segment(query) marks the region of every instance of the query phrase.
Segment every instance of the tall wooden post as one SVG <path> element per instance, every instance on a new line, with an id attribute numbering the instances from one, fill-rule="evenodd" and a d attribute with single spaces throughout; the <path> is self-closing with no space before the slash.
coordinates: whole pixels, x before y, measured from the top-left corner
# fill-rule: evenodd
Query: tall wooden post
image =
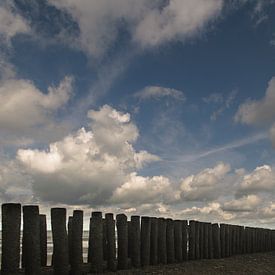
<path id="1" fill-rule="evenodd" d="M 131 216 L 131 229 L 130 231 L 131 237 L 128 239 L 131 240 L 130 247 L 131 245 L 131 255 L 132 265 L 137 268 L 140 267 L 141 261 L 140 255 L 141 245 L 141 237 L 140 220 L 140 216 Z"/>
<path id="2" fill-rule="evenodd" d="M 145 216 L 141 218 L 141 265 L 144 266 L 148 266 L 150 263 L 150 240 L 151 222 L 150 217 L 145 217 Z"/>
<path id="3" fill-rule="evenodd" d="M 117 233 L 118 253 L 118 269 L 122 270 L 128 268 L 128 239 L 127 220 L 127 216 L 124 214 L 118 214 L 116 217 Z"/>
<path id="4" fill-rule="evenodd" d="M 166 222 L 164 218 L 158 218 L 158 259 L 159 263 L 163 264 L 167 264 L 167 257 L 166 240 Z"/>
<path id="5" fill-rule="evenodd" d="M 81 210 L 74 210 L 73 214 L 72 225 L 72 237 L 71 235 L 72 240 L 71 241 L 72 249 L 71 270 L 72 274 L 77 275 L 82 275 L 83 271 L 83 246 L 82 242 L 83 236 L 83 211 Z"/>
<path id="6" fill-rule="evenodd" d="M 53 245 L 53 251 L 54 249 L 53 258 L 53 263 L 54 275 L 68 275 L 69 269 L 69 265 L 68 242 L 68 237 L 66 229 L 66 209 L 64 208 L 52 208 L 51 211 L 51 223 L 52 227 Z"/>
<path id="7" fill-rule="evenodd" d="M 6 275 L 15 273 L 15 274 L 19 271 L 20 255 L 20 237 L 21 215 L 21 204 L 6 203 L 8 204 L 2 204 L 2 251 L 1 274 Z"/>
<path id="8" fill-rule="evenodd" d="M 152 265 L 156 265 L 158 262 L 158 222 L 157 218 L 153 217 L 151 219 L 151 224 L 150 241 L 150 264 Z"/>
<path id="9" fill-rule="evenodd" d="M 39 215 L 40 225 L 40 250 L 41 266 L 43 266 L 43 267 L 47 265 L 47 228 L 46 215 L 41 215 L 43 214 Z"/>

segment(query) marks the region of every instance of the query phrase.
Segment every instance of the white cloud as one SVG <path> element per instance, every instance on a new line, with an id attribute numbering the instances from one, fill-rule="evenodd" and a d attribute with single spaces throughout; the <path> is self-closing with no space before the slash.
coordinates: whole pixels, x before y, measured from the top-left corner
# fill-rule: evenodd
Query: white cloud
<path id="1" fill-rule="evenodd" d="M 93 110 L 89 111 L 88 116 L 92 120 L 90 126 L 92 131 L 88 131 L 83 128 L 59 141 L 54 143 L 50 144 L 48 150 L 22 149 L 18 150 L 17 157 L 32 175 L 34 180 L 33 189 L 36 194 L 41 200 L 68 203 L 69 204 L 89 204 L 94 203 L 103 204 L 108 202 L 114 190 L 123 184 L 127 179 L 129 174 L 141 168 L 147 163 L 158 160 L 157 156 L 152 155 L 145 151 L 138 152 L 134 149 L 133 144 L 139 135 L 136 127 L 130 120 L 130 115 L 119 112 L 107 105 L 97 111 Z"/>
<path id="2" fill-rule="evenodd" d="M 188 38 L 192 37 L 200 32 L 209 21 L 215 19 L 221 13 L 223 2 L 219 0 L 199 0 L 195 1 L 189 0 L 171 0 L 163 9 L 156 9 L 149 11 L 139 23 L 134 33 L 134 40 L 141 44 L 144 47 L 161 45 L 163 43 L 175 40 L 179 40 L 183 41 Z"/>
<path id="3" fill-rule="evenodd" d="M 72 94 L 72 77 L 65 77 L 57 87 L 49 87 L 46 95 L 38 89 L 31 81 L 22 79 L 11 79 L 3 80 L 0 84 L 0 100 L 1 104 L 0 115 L 0 126 L 2 130 L 14 131 L 18 133 L 22 130 L 26 131 L 35 126 L 40 126 L 49 123 L 54 112 L 59 108 L 66 104 Z"/>
<path id="4" fill-rule="evenodd" d="M 191 175 L 183 179 L 181 183 L 181 196 L 183 200 L 198 201 L 202 201 L 216 199 L 219 194 L 220 190 L 223 186 L 222 181 L 231 169 L 229 165 L 221 162 L 212 168 L 207 168 L 195 175 Z"/>
<path id="5" fill-rule="evenodd" d="M 175 89 L 162 87 L 160 86 L 148 86 L 143 89 L 136 93 L 135 92 L 135 97 L 136 97 L 143 100 L 148 99 L 154 99 L 154 98 L 158 99 L 164 97 L 171 97 L 177 100 L 181 101 L 185 101 L 185 97 L 182 91 L 177 90 Z"/>
<path id="6" fill-rule="evenodd" d="M 163 176 L 159 176 L 147 177 L 139 176 L 135 173 L 131 173 L 127 181 L 121 186 L 116 189 L 113 195 L 112 200 L 113 202 L 124 203 L 132 205 L 138 204 L 137 205 L 150 202 L 151 203 L 157 203 L 177 199 L 173 193 L 169 179 Z"/>
<path id="7" fill-rule="evenodd" d="M 95 56 L 99 56 L 105 53 L 113 44 L 116 40 L 120 29 L 125 28 L 130 34 L 132 40 L 142 47 L 155 46 L 174 40 L 178 40 L 183 41 L 198 34 L 205 26 L 209 22 L 217 18 L 221 11 L 223 4 L 223 0 L 198 0 L 195 2 L 191 0 L 171 0 L 166 3 L 160 0 L 149 1 L 143 0 L 136 1 L 122 0 L 113 1 L 103 0 L 99 1 L 93 0 L 81 0 L 77 1 L 71 0 L 47 0 L 53 5 L 68 12 L 78 24 L 80 30 L 79 45 L 83 49 L 89 54 Z"/>
<path id="8" fill-rule="evenodd" d="M 200 207 L 195 206 L 193 207 L 187 208 L 181 211 L 181 215 L 182 215 L 188 219 L 195 219 L 205 221 L 210 221 L 214 222 L 214 221 L 218 222 L 225 221 L 229 221 L 235 218 L 235 214 L 229 213 L 225 211 L 222 210 L 221 205 L 220 203 L 216 202 L 211 202 L 204 206 Z"/>
<path id="9" fill-rule="evenodd" d="M 0 5 L 0 39 L 2 40 L 2 44 L 4 42 L 8 44 L 10 43 L 11 38 L 15 36 L 20 33 L 26 33 L 30 32 L 30 28 L 28 24 L 25 19 L 23 19 L 20 15 L 15 13 L 12 9 L 10 4 L 8 5 Z"/>
<path id="10" fill-rule="evenodd" d="M 259 197 L 256 195 L 246 195 L 246 196 L 226 202 L 224 204 L 222 208 L 226 211 L 233 211 L 231 212 L 240 211 L 254 211 L 256 207 L 257 207 L 260 205 L 261 201 L 260 197 Z"/>
<path id="11" fill-rule="evenodd" d="M 273 169 L 268 165 L 264 165 L 262 166 L 256 167 L 252 172 L 243 176 L 242 180 L 239 185 L 238 190 L 237 192 L 241 194 L 253 193 L 260 192 L 268 192 L 272 191 L 275 187 L 275 177 Z"/>
<path id="12" fill-rule="evenodd" d="M 275 111 L 274 107 L 275 101 L 275 77 L 272 77 L 268 84 L 268 86 L 265 95 L 262 99 L 256 100 L 249 100 L 239 106 L 239 108 L 235 116 L 235 121 L 250 125 L 254 125 L 269 124 L 274 122 L 275 116 Z"/>

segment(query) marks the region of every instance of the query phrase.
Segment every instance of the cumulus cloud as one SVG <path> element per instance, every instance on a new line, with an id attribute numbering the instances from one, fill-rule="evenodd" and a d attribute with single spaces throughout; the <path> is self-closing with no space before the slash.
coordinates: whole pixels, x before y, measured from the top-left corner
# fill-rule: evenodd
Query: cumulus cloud
<path id="1" fill-rule="evenodd" d="M 160 86 L 148 86 L 143 89 L 136 93 L 135 92 L 135 97 L 136 97 L 142 100 L 151 99 L 155 99 L 153 98 L 159 99 L 163 97 L 171 97 L 177 100 L 181 101 L 185 101 L 185 97 L 182 91 L 177 90 L 175 89 L 162 87 Z"/>
<path id="2" fill-rule="evenodd" d="M 23 18 L 18 14 L 12 8 L 11 4 L 4 4 L 0 5 L 0 36 L 2 44 L 4 42 L 8 44 L 10 43 L 11 38 L 15 36 L 20 33 L 26 33 L 30 32 L 30 28 L 28 24 L 24 18 Z"/>
<path id="3" fill-rule="evenodd" d="M 125 27 L 133 41 L 142 47 L 147 47 L 158 46 L 164 43 L 174 40 L 178 40 L 183 41 L 188 38 L 192 37 L 202 31 L 206 24 L 215 19 L 221 12 L 223 4 L 223 0 L 199 0 L 195 2 L 191 0 L 172 0 L 165 2 L 160 0 L 148 1 L 144 0 L 136 1 L 121 0 L 113 1 L 104 0 L 98 1 L 82 0 L 78 1 L 68 0 L 48 0 L 50 4 L 70 14 L 77 23 L 79 27 L 80 31 L 79 39 L 80 45 L 87 53 L 96 56 L 100 56 L 110 48 L 117 38 L 120 30 Z"/>
<path id="4" fill-rule="evenodd" d="M 262 99 L 256 100 L 249 100 L 239 106 L 239 108 L 234 118 L 236 122 L 240 122 L 245 124 L 252 125 L 270 124 L 270 123 L 274 122 L 275 116 L 275 111 L 274 107 L 275 101 L 275 77 L 272 77 L 268 84 L 268 86 L 265 95 Z"/>
<path id="5" fill-rule="evenodd" d="M 269 192 L 273 190 L 275 186 L 275 177 L 273 169 L 268 165 L 264 165 L 262 166 L 256 167 L 252 172 L 244 175 L 239 185 L 237 192 L 239 194 L 255 193 L 262 192 Z"/>
<path id="6" fill-rule="evenodd" d="M 222 208 L 226 211 L 230 211 L 234 212 L 243 211 L 245 212 L 254 211 L 256 207 L 257 207 L 260 205 L 261 201 L 260 197 L 256 195 L 246 195 L 248 196 L 244 196 L 238 199 L 230 200 L 232 201 L 225 202 Z"/>
<path id="7" fill-rule="evenodd" d="M 195 219 L 205 221 L 214 221 L 218 222 L 225 221 L 229 221 L 235 218 L 235 214 L 230 213 L 225 211 L 221 208 L 221 204 L 217 202 L 211 202 L 204 206 L 200 207 L 195 206 L 188 208 L 185 209 L 181 211 L 181 215 L 183 215 L 188 219 Z"/>
<path id="8" fill-rule="evenodd" d="M 183 179 L 181 183 L 181 197 L 183 200 L 198 201 L 204 201 L 216 199 L 219 195 L 220 189 L 223 188 L 222 181 L 231 169 L 229 164 L 226 164 L 222 162 L 216 165 L 215 167 L 211 168 L 207 168 L 195 175 L 191 175 Z"/>
<path id="9" fill-rule="evenodd" d="M 45 94 L 36 87 L 31 81 L 23 79 L 9 79 L 1 81 L 0 92 L 0 99 L 1 103 L 0 116 L 0 126 L 2 130 L 4 130 L 20 132 L 20 129 L 28 130 L 32 127 L 42 125 L 49 122 L 53 112 L 67 103 L 72 94 L 72 77 L 65 77 L 57 87 L 51 86 L 47 89 L 49 93 Z"/>
<path id="10" fill-rule="evenodd" d="M 154 203 L 172 201 L 177 199 L 176 195 L 173 190 L 169 179 L 163 176 L 159 176 L 147 177 L 139 176 L 135 173 L 131 173 L 128 180 L 121 186 L 116 189 L 112 197 L 112 201 L 122 203 L 130 203 L 131 205 L 138 204 L 149 203 L 147 202 Z"/>
<path id="11" fill-rule="evenodd" d="M 145 151 L 136 151 L 133 146 L 138 136 L 138 132 L 136 127 L 130 120 L 130 115 L 122 113 L 114 109 L 107 105 L 97 110 L 93 110 L 89 111 L 88 116 L 91 120 L 90 126 L 91 130 L 87 130 L 83 128 L 59 141 L 50 144 L 48 150 L 22 149 L 18 150 L 17 155 L 18 160 L 23 164 L 32 175 L 34 180 L 33 189 L 37 196 L 46 201 L 61 202 L 71 204 L 86 204 L 95 203 L 102 204 L 107 203 L 115 189 L 125 183 L 130 174 L 141 168 L 147 163 L 158 160 L 158 157 Z"/>

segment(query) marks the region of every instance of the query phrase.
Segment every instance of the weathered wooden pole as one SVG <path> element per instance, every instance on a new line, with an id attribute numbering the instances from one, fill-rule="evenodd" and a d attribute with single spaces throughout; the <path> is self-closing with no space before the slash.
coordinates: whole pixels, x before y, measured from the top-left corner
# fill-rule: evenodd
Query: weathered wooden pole
<path id="1" fill-rule="evenodd" d="M 194 220 L 190 220 L 192 221 L 189 221 L 189 251 L 188 255 L 190 260 L 195 260 L 195 258 L 196 252 L 195 254 L 196 248 L 195 238 L 196 236 L 196 222 Z"/>
<path id="2" fill-rule="evenodd" d="M 213 251 L 214 253 L 213 244 L 213 239 L 212 224 L 210 223 L 208 223 L 208 244 L 209 250 L 208 255 L 209 259 L 213 259 L 214 256 Z"/>
<path id="3" fill-rule="evenodd" d="M 226 225 L 224 224 L 220 224 L 220 238 L 221 252 L 221 256 L 222 258 L 226 257 L 226 244 L 225 240 L 226 230 Z"/>
<path id="4" fill-rule="evenodd" d="M 220 229 L 218 224 L 216 223 L 212 225 L 213 240 L 214 254 L 214 258 L 219 259 L 221 257 L 221 253 L 220 238 Z"/>
<path id="5" fill-rule="evenodd" d="M 91 221 L 91 228 L 90 226 L 91 232 L 91 271 L 94 272 L 102 272 L 103 270 L 103 229 L 102 216 L 102 212 L 94 211 L 96 212 L 92 212 Z"/>
<path id="6" fill-rule="evenodd" d="M 73 216 L 69 216 L 68 219 L 68 226 L 67 224 L 68 232 L 68 240 L 69 256 L 69 262 L 71 266 L 72 260 L 72 226 Z"/>
<path id="7" fill-rule="evenodd" d="M 167 264 L 167 257 L 166 240 L 166 220 L 163 218 L 158 218 L 158 259 L 159 263 L 163 264 Z"/>
<path id="8" fill-rule="evenodd" d="M 196 221 L 195 224 L 195 259 L 200 259 L 200 222 Z"/>
<path id="9" fill-rule="evenodd" d="M 118 214 L 116 217 L 117 234 L 118 254 L 118 269 L 122 269 L 121 270 L 129 268 L 128 267 L 128 237 L 127 220 L 127 216 L 124 214 Z"/>
<path id="10" fill-rule="evenodd" d="M 21 204 L 7 203 L 2 205 L 2 250 L 1 273 L 3 275 L 8 275 L 15 274 L 19 271 L 20 257 L 20 237 L 21 215 Z"/>
<path id="11" fill-rule="evenodd" d="M 43 266 L 43 267 L 47 265 L 47 226 L 46 215 L 39 214 L 40 228 L 40 252 L 41 266 Z"/>
<path id="12" fill-rule="evenodd" d="M 200 258 L 203 259 L 205 258 L 204 253 L 204 223 L 202 222 L 200 222 L 199 235 L 200 235 L 199 237 L 200 245 L 199 243 L 200 249 Z"/>
<path id="13" fill-rule="evenodd" d="M 68 275 L 69 271 L 69 265 L 68 242 L 68 237 L 66 229 L 66 209 L 64 208 L 52 208 L 51 211 L 51 224 L 52 228 L 53 246 L 53 263 L 54 275 Z"/>
<path id="14" fill-rule="evenodd" d="M 106 215 L 105 213 L 106 227 L 106 231 L 107 251 L 107 266 L 108 270 L 112 271 L 116 271 L 116 252 L 115 233 L 115 221 L 112 213 L 107 213 Z"/>
<path id="15" fill-rule="evenodd" d="M 71 273 L 74 275 L 82 275 L 83 271 L 83 246 L 82 242 L 83 232 L 83 211 L 81 210 L 74 210 L 73 214 L 72 223 L 72 229 L 71 244 L 72 250 L 71 254 L 72 258 L 71 259 Z"/>
<path id="16" fill-rule="evenodd" d="M 203 223 L 204 231 L 203 230 L 204 234 L 203 236 L 204 242 L 204 252 L 203 254 L 205 259 L 208 259 L 209 257 L 209 235 L 208 237 L 209 232 L 208 225 L 207 223 Z"/>
<path id="17" fill-rule="evenodd" d="M 144 266 L 148 266 L 150 263 L 150 240 L 151 222 L 150 217 L 145 216 L 141 218 L 141 265 Z"/>
<path id="18" fill-rule="evenodd" d="M 131 245 L 132 247 L 131 242 L 132 244 L 131 236 L 132 238 L 131 233 L 131 221 L 127 221 L 127 228 L 128 244 L 128 259 L 132 260 L 130 259 L 132 259 L 131 254 Z"/>
<path id="19" fill-rule="evenodd" d="M 24 264 L 25 274 L 32 275 L 41 274 L 40 241 L 40 228 L 39 207 L 36 205 L 28 205 L 23 207 L 23 223 L 25 224 L 24 228 L 25 232 L 23 232 L 24 236 L 24 249 L 25 253 L 24 258 Z"/>
<path id="20" fill-rule="evenodd" d="M 130 237 L 129 239 L 131 243 L 130 242 L 131 252 L 131 259 L 133 267 L 137 268 L 140 267 L 141 261 L 140 255 L 141 245 L 141 237 L 140 220 L 140 216 L 134 215 L 136 216 L 131 216 L 131 222 Z"/>
<path id="21" fill-rule="evenodd" d="M 168 218 L 167 220 L 166 218 L 167 226 L 166 238 L 167 244 L 166 243 L 167 248 L 167 263 L 174 263 L 175 261 L 175 254 L 174 237 L 174 222 L 173 220 Z"/>
<path id="22" fill-rule="evenodd" d="M 188 224 L 187 220 L 183 220 L 182 223 L 182 253 L 183 261 L 187 261 L 188 259 L 188 253 L 187 249 L 188 239 Z"/>
<path id="23" fill-rule="evenodd" d="M 106 261 L 107 261 L 107 256 L 108 252 L 107 247 L 107 233 L 106 222 L 105 218 L 102 219 L 103 229 L 103 260 Z"/>
<path id="24" fill-rule="evenodd" d="M 225 257 L 229 257 L 230 253 L 230 242 L 229 229 L 229 225 L 227 224 L 225 224 Z"/>
<path id="25" fill-rule="evenodd" d="M 176 261 L 180 263 L 181 262 L 183 261 L 182 250 L 182 221 L 180 220 L 175 220 L 174 223 L 174 239 L 175 253 L 175 257 Z"/>
<path id="26" fill-rule="evenodd" d="M 152 265 L 156 265 L 158 262 L 158 222 L 157 218 L 153 217 L 151 219 L 151 224 L 150 241 L 150 264 Z"/>

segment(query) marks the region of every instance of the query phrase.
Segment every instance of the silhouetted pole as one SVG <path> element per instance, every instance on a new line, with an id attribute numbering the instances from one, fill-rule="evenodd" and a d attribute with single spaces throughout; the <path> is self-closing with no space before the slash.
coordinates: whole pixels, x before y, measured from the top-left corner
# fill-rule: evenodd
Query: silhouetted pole
<path id="1" fill-rule="evenodd" d="M 82 242 L 83 232 L 83 211 L 81 210 L 74 210 L 73 214 L 72 225 L 72 231 L 71 242 L 72 252 L 71 257 L 72 255 L 71 262 L 71 274 L 76 275 L 82 275 L 83 271 L 82 272 L 83 266 L 83 246 Z"/>
<path id="2" fill-rule="evenodd" d="M 94 272 L 102 272 L 103 270 L 103 229 L 102 216 L 102 212 L 92 212 L 91 223 L 91 271 Z"/>
<path id="3" fill-rule="evenodd" d="M 218 224 L 216 223 L 212 225 L 213 240 L 214 254 L 214 258 L 219 259 L 221 257 L 221 253 L 220 238 L 220 229 Z"/>
<path id="4" fill-rule="evenodd" d="M 103 260 L 106 261 L 107 261 L 108 254 L 107 245 L 107 233 L 106 222 L 105 218 L 102 219 L 103 231 Z"/>
<path id="5" fill-rule="evenodd" d="M 221 252 L 221 257 L 224 258 L 226 254 L 225 250 L 226 252 L 225 237 L 225 230 L 226 232 L 225 228 L 226 228 L 225 224 L 220 224 L 220 236 Z"/>
<path id="6" fill-rule="evenodd" d="M 188 244 L 188 225 L 187 220 L 183 220 L 182 223 L 182 253 L 183 261 L 187 261 L 188 259 L 187 242 Z"/>
<path id="7" fill-rule="evenodd" d="M 200 259 L 200 222 L 196 221 L 195 224 L 195 259 Z"/>
<path id="8" fill-rule="evenodd" d="M 2 251 L 1 274 L 4 275 L 10 275 L 15 273 L 19 271 L 20 255 L 20 237 L 21 215 L 21 204 L 8 203 L 6 204 L 2 204 Z"/>
<path id="9" fill-rule="evenodd" d="M 199 222 L 200 226 L 199 231 L 200 238 L 199 236 L 200 244 L 199 244 L 200 246 L 200 259 L 204 259 L 205 255 L 204 257 L 204 224 L 203 222 Z"/>
<path id="10" fill-rule="evenodd" d="M 53 251 L 54 249 L 53 258 L 53 264 L 54 274 L 57 275 L 68 275 L 69 269 L 69 265 L 68 242 L 68 237 L 66 229 L 66 209 L 64 208 L 52 208 L 51 211 L 51 223 L 52 227 L 53 245 Z"/>
<path id="11" fill-rule="evenodd" d="M 150 263 L 150 238 L 151 224 L 150 217 L 144 216 L 142 217 L 141 218 L 141 265 L 144 266 L 144 267 L 149 265 Z"/>
<path id="12" fill-rule="evenodd" d="M 209 250 L 208 255 L 209 259 L 213 259 L 214 255 L 213 254 L 214 250 L 213 252 L 213 239 L 212 224 L 210 223 L 208 223 L 208 244 Z"/>
<path id="13" fill-rule="evenodd" d="M 158 259 L 159 263 L 163 264 L 167 264 L 167 259 L 166 242 L 166 222 L 164 218 L 158 218 Z"/>
<path id="14" fill-rule="evenodd" d="M 40 225 L 40 252 L 41 266 L 46 266 L 47 264 L 47 228 L 46 215 L 41 215 L 43 214 L 39 215 Z"/>
<path id="15" fill-rule="evenodd" d="M 227 224 L 223 225 L 225 226 L 225 257 L 229 257 L 230 255 L 230 240 L 229 229 L 229 225 Z"/>
<path id="16" fill-rule="evenodd" d="M 151 220 L 151 225 L 150 242 L 150 264 L 152 265 L 156 265 L 158 262 L 158 219 L 154 217 L 152 217 Z"/>
<path id="17" fill-rule="evenodd" d="M 40 246 L 40 224 L 39 211 L 39 207 L 35 205 L 28 205 L 23 207 L 23 223 L 25 224 L 24 228 L 25 232 L 24 233 L 24 244 L 25 248 L 24 249 L 25 253 L 24 257 L 25 265 L 25 274 L 32 275 L 40 274 L 41 272 Z"/>
<path id="18" fill-rule="evenodd" d="M 124 214 L 118 214 L 116 217 L 117 233 L 118 253 L 118 269 L 127 269 L 128 267 L 128 239 L 127 220 L 127 216 Z"/>
<path id="19" fill-rule="evenodd" d="M 189 259 L 191 260 L 195 260 L 196 250 L 196 245 L 195 241 L 196 235 L 196 222 L 194 220 L 190 220 L 192 221 L 189 221 Z"/>
<path id="20" fill-rule="evenodd" d="M 176 261 L 180 263 L 181 262 L 183 261 L 182 252 L 182 221 L 180 220 L 175 220 L 174 223 L 174 237 L 175 253 L 175 257 Z"/>
<path id="21" fill-rule="evenodd" d="M 131 216 L 130 227 L 130 232 L 129 230 L 130 235 L 128 239 L 130 241 L 131 253 L 131 259 L 133 267 L 137 267 L 136 268 L 140 267 L 141 262 L 140 253 L 141 247 L 140 240 L 141 236 L 140 221 L 140 216 Z"/>
<path id="22" fill-rule="evenodd" d="M 128 221 L 127 219 L 127 227 L 128 243 L 128 260 L 129 258 L 131 262 L 132 257 L 131 256 L 131 242 L 132 244 L 131 237 L 131 221 Z"/>
<path id="23" fill-rule="evenodd" d="M 107 213 L 108 214 L 105 214 L 106 227 L 106 231 L 107 251 L 107 266 L 108 270 L 112 271 L 116 271 L 116 253 L 115 234 L 115 221 L 112 213 Z"/>
<path id="24" fill-rule="evenodd" d="M 204 230 L 203 231 L 204 247 L 204 252 L 203 254 L 205 259 L 208 259 L 209 257 L 209 242 L 208 244 L 209 240 L 208 231 L 209 231 L 208 229 L 208 225 L 207 223 L 203 223 Z"/>
<path id="25" fill-rule="evenodd" d="M 69 262 L 71 266 L 72 263 L 72 224 L 73 218 L 74 217 L 70 216 L 68 218 L 68 239 L 69 255 Z"/>

